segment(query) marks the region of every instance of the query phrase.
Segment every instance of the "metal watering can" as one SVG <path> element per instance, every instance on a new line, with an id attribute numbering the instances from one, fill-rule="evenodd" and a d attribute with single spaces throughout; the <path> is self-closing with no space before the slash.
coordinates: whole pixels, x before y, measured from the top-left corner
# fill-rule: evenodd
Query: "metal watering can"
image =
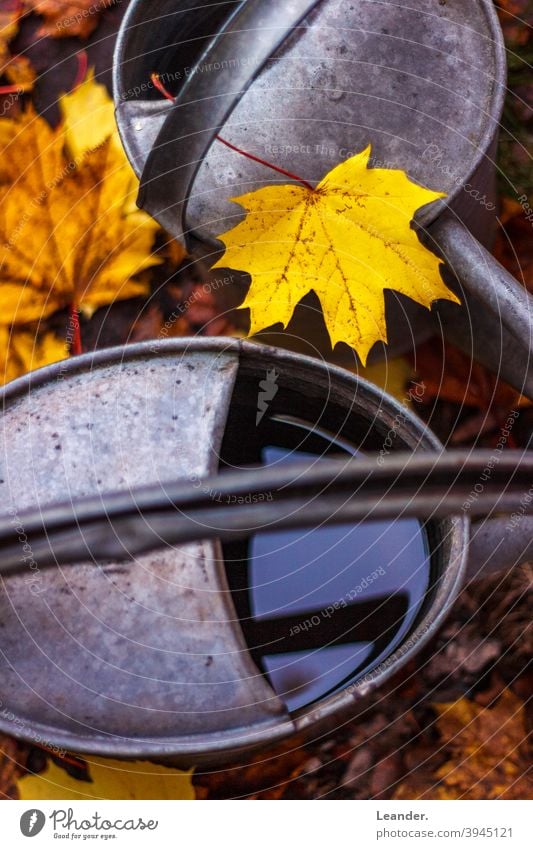
<path id="1" fill-rule="evenodd" d="M 498 129 L 506 86 L 504 45 L 492 0 L 416 0 L 407 6 L 384 0 L 277 0 L 222 3 L 200 9 L 190 0 L 133 0 L 123 21 L 116 48 L 114 82 L 117 121 L 128 156 L 142 183 L 138 202 L 172 233 L 209 257 L 221 248 L 215 237 L 238 222 L 237 208 L 228 199 L 278 179 L 272 171 L 239 155 L 216 139 L 216 135 L 313 183 L 319 181 L 336 163 L 372 143 L 374 165 L 404 169 L 412 180 L 448 194 L 446 200 L 421 210 L 416 222 L 428 243 L 446 259 L 450 282 L 462 299 L 463 307 L 441 301 L 429 312 L 393 292 L 386 292 L 390 353 L 405 350 L 412 342 L 442 327 L 446 336 L 524 394 L 533 394 L 530 363 L 532 300 L 523 287 L 499 265 L 483 246 L 490 244 L 495 225 L 494 164 Z M 175 103 L 164 101 L 149 80 L 155 71 L 175 97 Z M 375 346 L 374 356 L 384 355 L 383 346 Z"/>
<path id="2" fill-rule="evenodd" d="M 307 740 L 366 710 L 391 679 L 431 638 L 449 611 L 469 569 L 506 569 L 533 556 L 530 511 L 533 461 L 521 452 L 445 452 L 435 436 L 410 412 L 374 386 L 326 362 L 236 339 L 160 341 L 86 355 L 30 374 L 3 389 L 0 545 L 1 730 L 25 739 L 84 753 L 162 760 L 178 765 L 223 763 L 294 735 Z M 407 170 L 412 178 L 449 191 L 449 204 L 420 217 L 420 225 L 441 247 L 460 280 L 467 309 L 439 304 L 439 315 L 451 335 L 475 317 L 475 334 L 460 337 L 496 368 L 500 359 L 527 388 L 528 297 L 474 240 L 460 219 L 482 236 L 491 231 L 491 161 L 503 90 L 503 58 L 499 32 L 490 3 L 420 2 L 407 10 L 388 3 L 224 3 L 198 13 L 193 3 L 132 3 L 117 46 L 116 84 L 117 114 L 126 147 L 143 183 L 141 203 L 171 230 L 210 251 L 234 214 L 226 198 L 265 181 L 265 173 L 212 142 L 220 129 L 241 147 L 277 144 L 277 163 L 317 180 L 339 159 L 372 140 L 375 157 Z M 407 628 L 398 630 L 410 606 L 404 592 L 390 592 L 377 578 L 369 595 L 291 616 L 264 616 L 256 632 L 242 612 L 232 575 L 240 566 L 227 547 L 264 533 L 337 524 L 353 526 L 389 518 L 419 518 L 427 545 L 427 581 Z M 371 653 L 324 694 L 292 709 L 257 660 L 258 644 L 265 641 L 279 653 L 364 642 Z M 275 429 L 298 428 L 333 445 L 338 454 L 266 468 L 240 468 Z M 147 81 L 155 69 L 178 97 L 174 106 L 157 100 Z M 411 306 L 397 298 L 396 309 L 411 323 Z M 436 167 L 435 144 L 452 166 Z M 346 570 L 355 584 L 367 579 L 357 570 Z M 312 157 L 297 147 L 317 143 Z M 200 72 L 201 62 L 217 73 Z M 474 190 L 486 201 L 473 203 Z"/>
<path id="3" fill-rule="evenodd" d="M 2 389 L 0 488 L 4 515 L 0 519 L 0 681 L 0 730 L 27 740 L 83 753 L 162 760 L 178 765 L 211 765 L 237 759 L 289 736 L 308 740 L 363 712 L 438 629 L 465 580 L 469 547 L 471 570 L 506 569 L 533 556 L 531 502 L 532 458 L 519 452 L 445 452 L 437 439 L 411 412 L 376 387 L 326 362 L 236 339 L 182 339 L 147 343 L 88 354 L 31 373 Z M 308 600 L 296 615 L 288 615 L 283 597 L 273 614 L 260 618 L 241 614 L 232 576 L 240 564 L 227 547 L 260 534 L 329 525 L 362 529 L 368 520 L 418 516 L 428 549 L 425 585 L 406 629 L 398 630 L 411 606 L 400 579 L 392 592 L 386 581 L 395 575 L 396 563 L 384 557 L 370 593 L 359 594 L 370 570 L 355 543 L 327 579 L 345 576 L 346 601 L 323 608 Z M 281 655 L 364 643 L 371 652 L 361 665 L 351 654 L 329 691 L 293 709 L 257 661 L 257 651 Z M 326 433 L 343 452 L 266 468 L 239 469 L 255 443 L 269 442 L 271 428 L 298 426 L 315 438 Z M 266 375 L 275 373 L 277 390 L 258 423 L 258 393 Z M 270 578 L 259 562 L 259 585 Z M 284 559 L 283 570 L 289 577 L 294 564 Z M 494 516 L 471 525 L 469 517 Z M 407 560 L 406 576 L 418 566 Z M 514 521 L 500 516 L 516 510 Z"/>

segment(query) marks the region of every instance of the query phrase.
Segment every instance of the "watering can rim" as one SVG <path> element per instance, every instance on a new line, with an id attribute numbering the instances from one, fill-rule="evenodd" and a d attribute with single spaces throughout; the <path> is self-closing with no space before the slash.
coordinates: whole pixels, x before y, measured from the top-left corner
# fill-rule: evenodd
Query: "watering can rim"
<path id="1" fill-rule="evenodd" d="M 375 689 L 390 679 L 398 669 L 423 647 L 436 631 L 449 611 L 463 582 L 467 564 L 470 523 L 467 515 L 449 517 L 447 537 L 451 551 L 441 574 L 442 578 L 428 609 L 408 637 L 383 661 L 354 683 L 334 694 L 291 713 L 288 718 L 276 719 L 243 728 L 197 736 L 189 735 L 126 739 L 100 733 L 93 736 L 69 731 L 58 732 L 55 726 L 44 723 L 27 722 L 25 727 L 17 727 L 17 736 L 30 742 L 35 739 L 36 732 L 57 746 L 88 754 L 103 754 L 127 759 L 175 757 L 193 763 L 210 762 L 273 743 L 300 732 L 311 731 L 337 715 L 353 711 L 355 703 L 362 705 Z M 394 415 L 401 414 L 402 423 L 415 430 L 426 447 L 438 449 L 444 448 L 437 437 L 417 417 L 379 387 L 338 366 L 278 348 L 229 337 L 205 338 L 185 338 L 150 341 L 102 350 L 43 367 L 8 384 L 1 391 L 4 407 L 50 381 L 73 376 L 90 368 L 126 364 L 143 357 L 186 355 L 188 350 L 215 354 L 233 352 L 239 360 L 241 356 L 256 358 L 263 356 L 271 361 L 327 370 L 333 381 L 357 383 L 364 393 L 356 397 L 364 403 L 365 398 L 377 401 Z M 0 730 L 11 734 L 14 728 L 9 720 L 0 716 Z"/>

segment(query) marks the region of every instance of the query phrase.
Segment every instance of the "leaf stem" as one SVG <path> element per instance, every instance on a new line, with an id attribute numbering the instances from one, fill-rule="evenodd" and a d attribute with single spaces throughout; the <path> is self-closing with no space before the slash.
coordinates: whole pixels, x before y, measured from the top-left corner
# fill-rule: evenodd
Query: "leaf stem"
<path id="1" fill-rule="evenodd" d="M 68 337 L 70 344 L 70 355 L 73 356 L 79 355 L 83 353 L 79 315 L 78 305 L 74 302 L 69 305 L 69 324 Z"/>
<path id="2" fill-rule="evenodd" d="M 1 87 L 0 88 L 0 95 L 15 93 L 22 93 L 21 87 L 17 85 L 6 85 Z"/>
<path id="3" fill-rule="evenodd" d="M 231 143 L 219 135 L 215 138 L 229 148 L 250 159 L 266 166 L 279 173 L 299 182 L 311 191 L 315 191 L 314 187 L 307 181 L 295 174 L 244 150 Z"/>
<path id="4" fill-rule="evenodd" d="M 0 87 L 0 94 L 22 94 L 22 88 L 18 85 L 4 85 Z"/>
<path id="5" fill-rule="evenodd" d="M 75 91 L 84 81 L 86 77 L 88 68 L 88 56 L 86 50 L 80 50 L 76 55 L 77 62 L 78 64 L 77 73 L 71 89 L 71 91 Z"/>
<path id="6" fill-rule="evenodd" d="M 151 80 L 155 88 L 168 100 L 175 103 L 176 98 L 168 91 L 160 79 L 159 74 L 155 73 L 151 73 Z"/>
<path id="7" fill-rule="evenodd" d="M 251 160 L 263 165 L 300 183 L 311 191 L 315 191 L 314 187 L 307 181 L 295 174 L 263 159 L 238 147 L 225 139 L 221 135 L 216 135 L 215 138 L 230 149 Z M 167 90 L 157 73 L 151 73 L 151 80 L 156 89 L 169 101 L 175 102 L 176 98 Z"/>

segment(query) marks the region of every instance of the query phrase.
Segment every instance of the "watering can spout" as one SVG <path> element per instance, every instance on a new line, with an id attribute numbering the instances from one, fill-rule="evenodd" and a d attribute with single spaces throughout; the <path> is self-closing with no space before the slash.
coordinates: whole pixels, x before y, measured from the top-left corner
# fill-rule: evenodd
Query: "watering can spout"
<path id="1" fill-rule="evenodd" d="M 471 534 L 467 575 L 468 579 L 484 578 L 492 574 L 507 572 L 520 564 L 533 561 L 533 518 L 524 514 L 521 507 L 517 512 L 505 517 L 488 519 L 473 525 Z"/>
<path id="2" fill-rule="evenodd" d="M 444 324 L 447 337 L 464 352 L 488 368 L 524 396 L 533 398 L 533 297 L 492 255 L 450 211 L 439 217 L 430 229 L 431 236 L 447 266 L 448 272 L 454 275 L 459 285 L 462 304 L 460 308 L 450 302 L 440 301 L 436 309 Z"/>

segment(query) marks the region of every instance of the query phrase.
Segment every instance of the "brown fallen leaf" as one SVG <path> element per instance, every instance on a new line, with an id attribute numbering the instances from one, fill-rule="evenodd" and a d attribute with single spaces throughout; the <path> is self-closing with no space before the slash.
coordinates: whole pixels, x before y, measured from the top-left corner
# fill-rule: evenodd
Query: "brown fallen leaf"
<path id="1" fill-rule="evenodd" d="M 24 744 L 20 744 L 12 738 L 5 735 L 0 735 L 0 799 L 15 799 L 18 797 L 17 786 L 17 780 L 23 774 L 27 753 L 25 749 Z"/>
<path id="2" fill-rule="evenodd" d="M 480 409 L 486 412 L 488 407 L 495 406 L 501 408 L 504 413 L 512 408 L 518 401 L 519 397 L 517 392 L 506 384 L 500 381 L 486 369 L 449 343 L 434 338 L 418 346 L 413 359 L 413 364 L 420 381 L 425 386 L 422 399 L 425 404 L 437 398 L 469 407 Z"/>
<path id="3" fill-rule="evenodd" d="M 23 0 L 25 9 L 29 12 L 35 12 L 43 18 L 43 22 L 38 35 L 56 38 L 75 37 L 86 38 L 92 33 L 98 24 L 100 16 L 104 10 L 113 4 L 116 0 L 76 0 L 76 2 L 68 2 L 68 0 Z"/>
<path id="4" fill-rule="evenodd" d="M 442 439 L 453 444 L 470 444 L 474 441 L 483 439 L 485 445 L 494 447 L 498 444 L 511 411 L 530 406 L 530 401 L 452 345 L 435 337 L 417 347 L 411 361 L 422 389 L 416 400 L 425 406 L 425 411 L 431 415 L 430 423 L 437 431 Z M 505 439 L 509 447 L 517 446 L 512 431 Z"/>
<path id="5" fill-rule="evenodd" d="M 210 772 L 196 772 L 193 781 L 198 799 L 223 799 L 248 797 L 279 798 L 290 783 L 293 777 L 309 757 L 302 745 L 282 744 L 253 757 L 241 765 L 231 766 Z"/>
<path id="6" fill-rule="evenodd" d="M 526 285 L 529 291 L 533 293 L 533 246 L 532 231 L 533 221 L 526 207 L 509 198 L 502 198 L 502 210 L 500 216 L 501 226 L 498 232 L 494 249 L 495 256 L 509 271 L 515 278 Z M 529 209 L 533 208 L 533 197 L 527 201 Z"/>
<path id="7" fill-rule="evenodd" d="M 507 671 L 513 670 L 520 675 L 522 671 L 527 668 L 533 653 L 533 625 L 531 615 L 533 600 L 533 563 L 526 563 L 515 567 L 504 576 L 497 574 L 490 577 L 484 576 L 476 582 L 475 595 L 481 633 L 487 636 L 494 637 L 500 641 Z"/>
<path id="8" fill-rule="evenodd" d="M 530 758 L 526 728 L 524 703 L 510 691 L 505 690 L 496 703 L 488 707 L 484 707 L 464 697 L 456 702 L 433 705 L 438 715 L 436 724 L 441 737 L 441 743 L 448 756 L 447 761 L 435 771 L 430 782 L 425 781 L 422 785 L 415 771 L 399 785 L 394 794 L 394 799 L 512 799 L 531 798 L 533 784 L 528 774 Z"/>
<path id="9" fill-rule="evenodd" d="M 531 4 L 530 0 L 497 0 L 496 6 L 506 42 L 511 44 L 526 45 L 531 38 L 531 25 L 526 25 L 531 23 Z"/>
<path id="10" fill-rule="evenodd" d="M 23 56 L 12 56 L 9 45 L 19 32 L 19 23 L 22 15 L 20 2 L 16 0 L 9 0 L 1 5 L 0 12 L 0 75 L 6 77 L 16 88 L 15 93 L 31 90 L 36 78 L 35 72 L 29 60 Z"/>

